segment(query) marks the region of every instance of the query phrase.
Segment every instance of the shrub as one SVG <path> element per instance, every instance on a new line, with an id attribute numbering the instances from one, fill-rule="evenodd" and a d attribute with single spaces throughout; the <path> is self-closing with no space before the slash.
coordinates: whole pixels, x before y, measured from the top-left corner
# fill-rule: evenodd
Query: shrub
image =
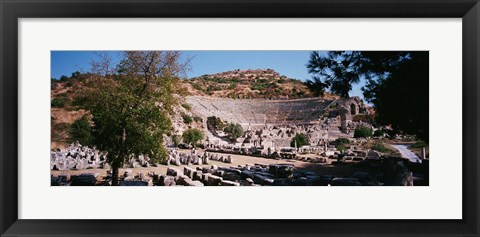
<path id="1" fill-rule="evenodd" d="M 258 91 L 265 89 L 267 86 L 267 84 L 259 83 L 253 83 L 251 87 L 251 90 L 260 90 Z"/>
<path id="2" fill-rule="evenodd" d="M 367 138 L 372 136 L 372 129 L 364 126 L 361 126 L 356 129 L 355 129 L 354 133 L 354 137 L 356 138 L 360 138 L 364 137 Z"/>
<path id="3" fill-rule="evenodd" d="M 346 149 L 347 151 L 347 147 L 345 145 L 341 144 L 337 146 L 336 145 L 336 149 L 341 152 L 343 153 Z"/>
<path id="4" fill-rule="evenodd" d="M 297 145 L 297 147 L 301 147 L 309 144 L 308 138 L 305 134 L 301 133 L 297 134 L 296 134 L 294 138 L 291 141 L 290 145 L 291 147 L 295 147 L 295 141 Z"/>
<path id="5" fill-rule="evenodd" d="M 333 142 L 331 143 L 334 145 L 349 144 L 350 144 L 350 140 L 346 138 L 338 138 Z"/>
<path id="6" fill-rule="evenodd" d="M 202 91 L 202 87 L 196 83 L 192 83 L 192 86 L 197 90 L 198 90 Z"/>
<path id="7" fill-rule="evenodd" d="M 227 133 L 232 141 L 236 141 L 238 137 L 242 136 L 243 134 L 243 129 L 240 124 L 234 123 L 230 123 L 224 128 L 224 132 Z"/>
<path id="8" fill-rule="evenodd" d="M 69 78 L 67 76 L 63 75 L 60 77 L 60 81 L 63 82 L 67 81 Z"/>
<path id="9" fill-rule="evenodd" d="M 191 105 L 190 105 L 186 103 L 181 105 L 183 106 L 181 107 L 183 107 L 187 110 L 191 110 Z"/>
<path id="10" fill-rule="evenodd" d="M 228 88 L 229 89 L 231 90 L 236 88 L 237 87 L 237 83 L 231 83 Z"/>
<path id="11" fill-rule="evenodd" d="M 180 135 L 174 134 L 176 135 L 172 135 L 172 143 L 176 146 L 178 146 L 181 142 L 182 144 L 182 136 Z"/>
<path id="12" fill-rule="evenodd" d="M 56 97 L 51 100 L 51 107 L 60 108 L 66 107 L 65 106 L 68 102 L 68 98 L 62 97 Z"/>
<path id="13" fill-rule="evenodd" d="M 76 120 L 70 127 L 70 142 L 75 142 L 77 141 L 81 143 L 79 144 L 86 145 L 91 145 L 93 142 L 92 128 L 91 128 L 89 120 L 87 116 L 83 115 L 80 119 Z"/>
<path id="14" fill-rule="evenodd" d="M 195 122 L 203 122 L 203 119 L 199 116 L 194 116 L 193 119 Z"/>
<path id="15" fill-rule="evenodd" d="M 211 130 L 222 130 L 224 129 L 226 125 L 224 123 L 220 118 L 213 116 L 211 117 L 207 117 L 207 127 Z"/>
<path id="16" fill-rule="evenodd" d="M 192 117 L 191 117 L 188 115 L 184 114 L 183 117 L 183 119 L 184 123 L 189 124 L 193 121 Z"/>
<path id="17" fill-rule="evenodd" d="M 371 147 L 371 149 L 377 151 L 385 153 L 386 152 L 390 151 L 390 149 L 388 149 L 388 148 L 384 146 L 384 144 L 378 142 L 374 143 Z"/>
<path id="18" fill-rule="evenodd" d="M 195 148 L 197 146 L 198 142 L 204 139 L 204 135 L 202 131 L 198 129 L 194 128 L 193 128 L 185 131 L 182 136 L 183 137 L 183 141 L 188 144 L 192 144 Z"/>
<path id="19" fill-rule="evenodd" d="M 427 147 L 427 144 L 423 141 L 418 141 L 415 143 L 410 145 L 410 148 L 422 148 Z"/>

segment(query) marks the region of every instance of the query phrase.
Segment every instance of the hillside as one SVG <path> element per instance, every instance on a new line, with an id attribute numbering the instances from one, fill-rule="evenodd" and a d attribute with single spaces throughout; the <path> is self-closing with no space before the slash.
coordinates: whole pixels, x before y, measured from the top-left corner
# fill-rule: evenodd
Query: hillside
<path id="1" fill-rule="evenodd" d="M 197 96 L 206 96 L 222 98 L 245 99 L 261 98 L 272 99 L 286 99 L 309 98 L 313 97 L 310 91 L 302 81 L 286 77 L 271 69 L 257 69 L 255 70 L 236 70 L 207 75 L 189 79 L 180 80 L 181 86 L 187 91 L 186 95 Z M 69 135 L 69 131 L 72 123 L 79 119 L 84 115 L 88 114 L 88 111 L 81 110 L 75 103 L 73 99 L 73 92 L 82 86 L 84 80 L 92 75 L 86 74 L 75 73 L 70 77 L 66 77 L 61 80 L 51 80 L 51 127 L 52 149 L 59 147 L 63 147 L 70 142 Z M 189 106 L 186 101 L 180 101 L 181 105 L 176 108 L 172 119 L 177 132 L 189 127 L 202 127 L 202 122 L 194 118 L 192 123 L 185 123 L 185 117 L 196 118 L 189 110 Z M 326 93 L 323 99 L 337 99 L 337 96 Z"/>
<path id="2" fill-rule="evenodd" d="M 191 95 L 204 96 L 209 96 L 227 98 L 293 98 L 312 97 L 311 93 L 302 81 L 286 77 L 271 69 L 240 70 L 236 70 L 202 76 L 182 81 Z"/>

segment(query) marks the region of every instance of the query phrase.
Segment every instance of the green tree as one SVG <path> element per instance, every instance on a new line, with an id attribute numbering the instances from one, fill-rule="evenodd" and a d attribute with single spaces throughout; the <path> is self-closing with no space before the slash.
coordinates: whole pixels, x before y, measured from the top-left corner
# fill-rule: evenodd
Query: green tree
<path id="1" fill-rule="evenodd" d="M 323 96 L 325 92 L 325 91 L 328 87 L 328 84 L 322 82 L 321 78 L 317 76 L 313 76 L 312 79 L 306 81 L 305 84 L 315 97 L 316 96 Z"/>
<path id="2" fill-rule="evenodd" d="M 195 147 L 197 146 L 198 142 L 204 139 L 204 135 L 202 131 L 196 128 L 192 128 L 185 131 L 182 136 L 185 143 L 191 144 Z"/>
<path id="3" fill-rule="evenodd" d="M 332 92 L 344 97 L 348 97 L 353 84 L 360 82 L 361 78 L 365 78 L 365 85 L 362 89 L 365 99 L 374 105 L 376 112 L 375 121 L 380 125 L 391 125 L 394 130 L 416 135 L 428 143 L 429 95 L 428 83 L 429 79 L 429 55 L 427 51 L 333 51 L 326 53 L 312 52 L 307 66 L 308 72 L 317 77 L 321 83 L 318 89 L 327 88 Z"/>
<path id="4" fill-rule="evenodd" d="M 332 142 L 332 144 L 338 146 L 336 145 L 340 145 L 344 144 L 342 145 L 349 144 L 350 142 L 350 140 L 346 138 L 337 138 L 336 140 Z"/>
<path id="5" fill-rule="evenodd" d="M 354 137 L 357 138 L 367 138 L 372 136 L 373 135 L 373 131 L 372 129 L 365 126 L 361 126 L 357 128 L 356 128 L 354 132 Z"/>
<path id="6" fill-rule="evenodd" d="M 298 133 L 300 134 L 296 134 L 292 139 L 290 145 L 291 147 L 295 147 L 295 141 L 297 146 L 297 147 L 301 147 L 309 144 L 308 137 L 303 133 Z"/>
<path id="7" fill-rule="evenodd" d="M 94 125 L 93 130 L 94 143 L 99 149 L 108 153 L 108 161 L 112 168 L 112 185 L 118 185 L 118 172 L 130 155 L 137 155 L 142 154 L 147 155 L 156 162 L 167 157 L 163 141 L 163 136 L 171 132 L 171 124 L 170 117 L 174 106 L 178 104 L 178 100 L 174 95 L 177 88 L 178 78 L 187 65 L 180 63 L 180 53 L 172 51 L 163 52 L 159 51 L 126 51 L 123 55 L 120 63 L 117 67 L 117 73 L 112 76 L 106 76 L 96 73 L 86 80 L 83 88 L 77 96 L 82 97 L 82 107 L 90 111 Z"/>
<path id="8" fill-rule="evenodd" d="M 241 137 L 243 134 L 243 129 L 240 124 L 234 123 L 230 123 L 224 128 L 224 132 L 228 134 L 230 139 L 235 142 L 237 141 L 237 138 Z"/>
<path id="9" fill-rule="evenodd" d="M 360 65 L 355 62 L 359 60 L 360 55 L 356 52 L 348 51 L 329 51 L 328 53 L 322 54 L 317 51 L 313 51 L 310 56 L 310 59 L 307 65 L 308 72 L 314 76 L 310 84 L 315 85 L 317 89 L 316 91 L 322 92 L 325 88 L 329 88 L 331 92 L 347 98 L 349 97 L 349 92 L 352 88 L 352 85 L 360 81 L 360 76 L 358 73 Z"/>
<path id="10" fill-rule="evenodd" d="M 78 142 L 83 145 L 92 145 L 93 143 L 92 126 L 91 128 L 90 122 L 87 116 L 83 114 L 83 116 L 74 122 L 70 127 L 69 133 L 70 137 L 70 142 Z"/>
<path id="11" fill-rule="evenodd" d="M 397 67 L 392 68 L 384 78 L 376 77 L 371 78 L 363 89 L 365 98 L 375 106 L 376 112 L 376 121 L 382 125 L 391 125 L 393 129 L 408 134 L 414 134 L 419 138 L 428 143 L 429 139 L 429 57 L 428 52 L 410 52 L 407 58 Z"/>

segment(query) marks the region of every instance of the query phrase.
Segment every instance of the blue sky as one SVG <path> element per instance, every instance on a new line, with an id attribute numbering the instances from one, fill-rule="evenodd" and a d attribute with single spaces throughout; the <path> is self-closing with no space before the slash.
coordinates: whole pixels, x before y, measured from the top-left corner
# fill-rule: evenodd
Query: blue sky
<path id="1" fill-rule="evenodd" d="M 310 51 L 284 51 L 280 50 L 272 51 L 215 51 L 210 50 L 206 51 L 182 51 L 184 59 L 191 58 L 191 63 L 192 71 L 187 73 L 187 77 L 194 77 L 206 74 L 210 74 L 238 69 L 265 69 L 269 68 L 274 70 L 285 76 L 305 81 L 310 78 L 305 65 L 306 65 L 309 59 Z M 59 79 L 62 75 L 70 76 L 73 71 L 88 72 L 90 69 L 90 63 L 98 58 L 94 51 L 51 51 L 51 77 Z M 362 85 L 354 85 L 353 89 L 349 94 L 363 97 L 360 89 Z M 108 51 L 108 53 L 114 59 L 114 63 L 118 63 L 120 54 L 118 51 Z"/>

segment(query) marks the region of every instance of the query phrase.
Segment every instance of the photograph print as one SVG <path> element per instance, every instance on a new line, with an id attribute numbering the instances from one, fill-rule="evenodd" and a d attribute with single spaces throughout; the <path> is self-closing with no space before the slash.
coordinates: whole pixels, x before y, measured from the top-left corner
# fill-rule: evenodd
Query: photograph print
<path id="1" fill-rule="evenodd" d="M 214 50 L 190 51 L 51 51 L 51 133 L 50 164 L 51 186 L 429 186 L 429 51 L 354 51 L 238 50 L 234 51 Z"/>

